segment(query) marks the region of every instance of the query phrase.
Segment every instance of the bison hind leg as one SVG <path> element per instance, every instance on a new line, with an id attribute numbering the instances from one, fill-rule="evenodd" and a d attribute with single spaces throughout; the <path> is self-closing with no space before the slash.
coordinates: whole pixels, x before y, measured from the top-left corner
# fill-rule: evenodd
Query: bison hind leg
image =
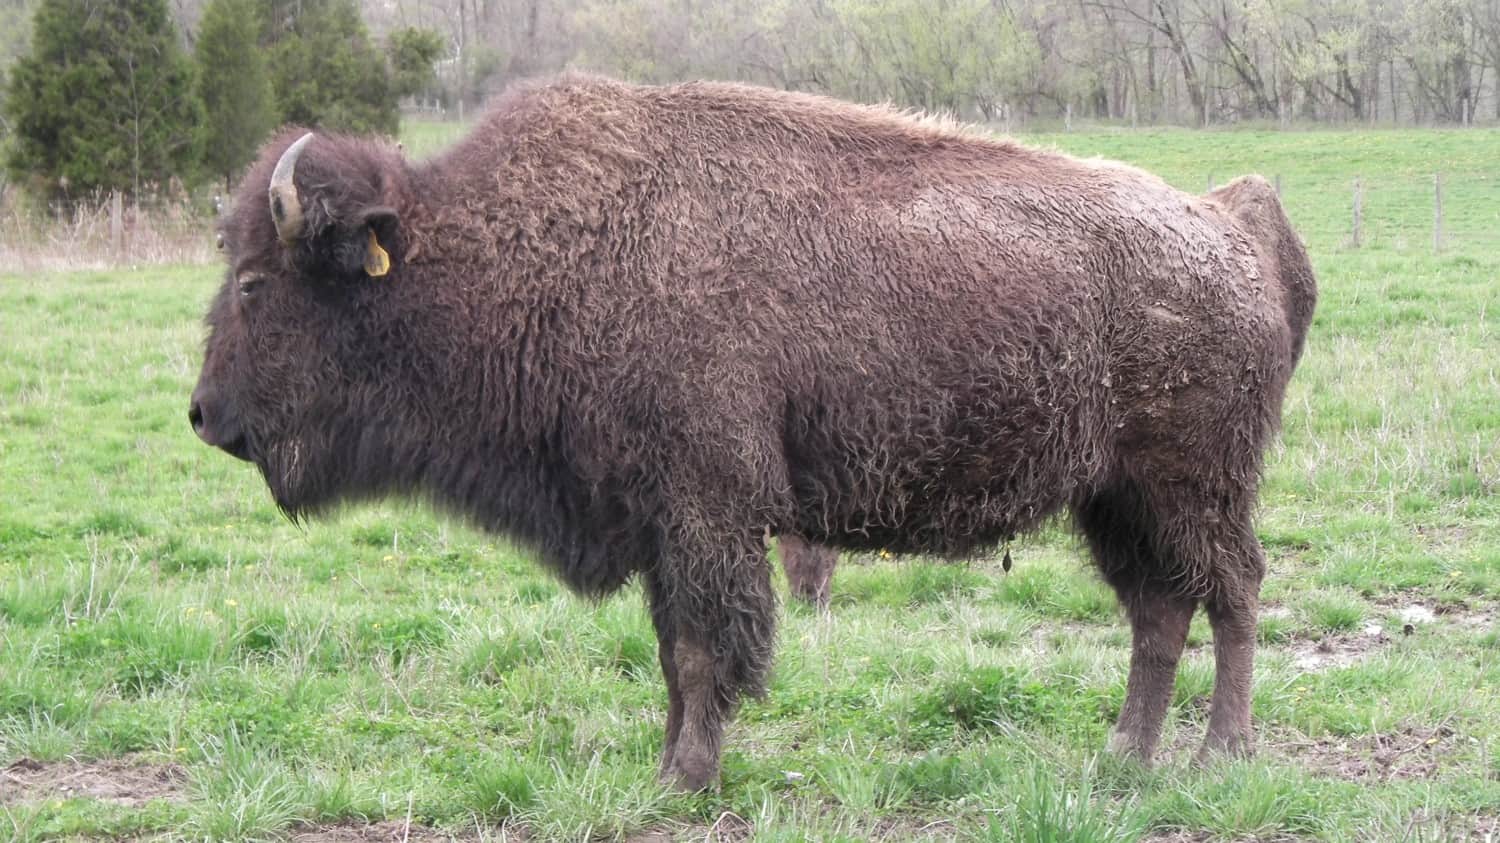
<path id="1" fill-rule="evenodd" d="M 1132 647 L 1126 697 L 1110 746 L 1112 751 L 1149 765 L 1159 742 L 1178 667 L 1197 599 L 1181 594 L 1169 577 L 1155 539 L 1157 525 L 1141 493 L 1134 486 L 1118 487 L 1095 494 L 1074 510 L 1077 524 L 1086 537 L 1095 561 L 1123 604 L 1132 628 Z"/>
<path id="2" fill-rule="evenodd" d="M 1215 683 L 1207 732 L 1198 757 L 1201 762 L 1215 755 L 1242 756 L 1250 753 L 1252 741 L 1251 704 L 1260 586 L 1265 573 L 1264 554 L 1251 524 L 1248 509 L 1223 519 L 1221 530 L 1204 547 L 1204 551 L 1219 554 L 1219 571 L 1215 588 L 1205 602 L 1213 633 L 1216 666 Z"/>
<path id="3" fill-rule="evenodd" d="M 778 539 L 778 550 L 791 592 L 796 597 L 821 608 L 826 608 L 829 600 L 831 578 L 837 562 L 837 552 L 830 548 L 814 544 L 799 536 L 791 534 L 782 534 Z"/>
<path id="4" fill-rule="evenodd" d="M 1208 728 L 1198 760 L 1218 755 L 1247 755 L 1252 737 L 1250 708 L 1259 592 L 1265 569 L 1263 553 L 1251 526 L 1248 489 L 1218 495 L 1207 490 L 1218 486 L 1177 483 L 1172 491 L 1153 496 L 1133 484 L 1117 486 L 1094 496 L 1076 509 L 1077 519 L 1104 574 L 1126 607 L 1133 631 L 1132 655 L 1125 702 L 1111 747 L 1148 762 L 1158 742 L 1191 618 L 1199 602 L 1205 606 L 1214 633 L 1215 679 Z M 1152 505 L 1153 498 L 1167 503 Z"/>

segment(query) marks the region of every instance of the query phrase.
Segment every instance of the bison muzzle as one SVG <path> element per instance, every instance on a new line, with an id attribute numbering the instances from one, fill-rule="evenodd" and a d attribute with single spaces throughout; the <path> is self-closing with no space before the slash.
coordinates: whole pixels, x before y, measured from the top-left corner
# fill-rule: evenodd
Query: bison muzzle
<path id="1" fill-rule="evenodd" d="M 600 596 L 639 576 L 649 599 L 668 696 L 662 778 L 690 790 L 716 781 L 723 728 L 742 695 L 762 693 L 772 653 L 775 602 L 764 537 L 791 536 L 797 553 L 832 547 L 960 557 L 1069 511 L 1134 629 L 1127 692 L 1112 746 L 1147 761 L 1155 751 L 1191 617 L 1201 604 L 1212 623 L 1217 669 L 1204 753 L 1247 750 L 1255 627 L 1264 559 L 1251 524 L 1261 466 L 1314 309 L 1315 283 L 1305 251 L 1266 181 L 1249 176 L 1199 198 L 1123 164 L 1079 160 L 880 109 L 726 83 L 644 87 L 573 75 L 506 93 L 468 137 L 434 160 L 412 164 L 390 143 L 287 130 L 263 148 L 221 224 L 229 273 L 207 316 L 210 335 L 190 417 L 201 438 L 257 465 L 280 508 L 296 519 L 347 501 L 391 495 L 418 496 L 528 546 L 575 591 Z M 811 561 L 810 597 L 825 598 L 827 559 Z"/>

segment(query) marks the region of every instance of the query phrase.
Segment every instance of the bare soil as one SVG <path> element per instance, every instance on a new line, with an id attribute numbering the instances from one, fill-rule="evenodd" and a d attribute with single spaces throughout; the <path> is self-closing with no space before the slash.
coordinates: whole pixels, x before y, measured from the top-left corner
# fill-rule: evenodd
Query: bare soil
<path id="1" fill-rule="evenodd" d="M 1142 843 L 1208 843 L 1212 840 L 1222 840 L 1212 831 L 1157 831 L 1142 837 Z M 1311 840 L 1306 837 L 1291 837 L 1285 833 L 1274 837 L 1236 837 L 1233 843 L 1299 843 L 1303 840 Z"/>
<path id="2" fill-rule="evenodd" d="M 1483 632 L 1500 628 L 1500 604 L 1485 601 L 1459 600 L 1455 602 L 1440 602 L 1428 599 L 1416 599 L 1405 594 L 1374 598 L 1373 603 L 1391 614 L 1402 618 L 1425 613 L 1431 619 L 1427 622 L 1437 627 L 1477 632 Z"/>
<path id="3" fill-rule="evenodd" d="M 71 759 L 57 762 L 42 762 L 30 759 L 17 760 L 0 772 L 0 805 L 82 798 L 131 807 L 139 806 L 154 800 L 179 800 L 185 798 L 183 787 L 186 776 L 182 768 L 175 765 L 153 764 L 127 758 L 87 761 Z"/>
<path id="4" fill-rule="evenodd" d="M 488 829 L 482 834 L 477 830 L 450 832 L 409 824 L 402 820 L 386 820 L 370 823 L 347 821 L 331 825 L 299 827 L 293 830 L 290 838 L 293 843 L 476 843 L 480 841 L 509 841 L 516 843 L 526 840 L 527 836 L 521 830 L 513 828 Z"/>
<path id="5" fill-rule="evenodd" d="M 1500 628 L 1500 605 L 1480 602 L 1441 603 L 1411 599 L 1398 595 L 1393 597 L 1379 598 L 1374 601 L 1386 614 L 1401 621 L 1401 634 L 1413 635 L 1425 627 L 1481 633 Z M 1298 639 L 1286 647 L 1298 668 L 1308 673 L 1349 666 L 1391 642 L 1379 622 L 1371 622 L 1363 629 L 1355 632 L 1326 635 L 1318 639 Z M 1284 616 L 1288 612 L 1277 607 L 1276 614 Z M 1273 613 L 1263 609 L 1263 615 Z"/>
<path id="6" fill-rule="evenodd" d="M 1301 670 L 1308 673 L 1350 666 L 1360 661 L 1363 657 L 1387 644 L 1390 640 L 1383 634 L 1372 634 L 1362 631 L 1357 633 L 1326 635 L 1316 640 L 1300 639 L 1293 642 L 1286 648 L 1292 656 L 1294 664 Z"/>
<path id="7" fill-rule="evenodd" d="M 706 843 L 746 843 L 754 838 L 753 825 L 733 812 L 725 812 L 712 824 L 696 824 L 671 828 L 661 828 L 646 830 L 627 838 L 626 843 L 684 843 L 691 841 Z"/>
<path id="8" fill-rule="evenodd" d="M 1275 751 L 1296 760 L 1314 774 L 1354 781 L 1394 781 L 1426 778 L 1437 773 L 1444 758 L 1451 757 L 1460 737 L 1445 724 L 1433 727 L 1409 725 L 1394 732 L 1345 738 L 1325 737 L 1311 741 L 1275 744 Z"/>
<path id="9" fill-rule="evenodd" d="M 651 829 L 627 838 L 626 843 L 747 843 L 755 839 L 755 830 L 752 823 L 731 812 L 724 812 L 712 825 L 700 823 L 668 828 Z M 881 819 L 870 832 L 868 839 L 873 841 L 952 840 L 956 834 L 954 826 L 949 820 L 922 821 L 914 817 L 896 815 Z"/>

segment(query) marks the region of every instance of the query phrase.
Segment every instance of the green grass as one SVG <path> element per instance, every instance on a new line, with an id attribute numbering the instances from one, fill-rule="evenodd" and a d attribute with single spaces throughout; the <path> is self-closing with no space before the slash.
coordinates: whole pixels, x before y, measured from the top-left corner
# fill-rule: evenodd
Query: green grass
<path id="1" fill-rule="evenodd" d="M 1147 772 L 1099 754 L 1123 699 L 1129 638 L 1112 602 L 1062 528 L 1015 543 L 1010 575 L 994 559 L 941 568 L 911 560 L 847 559 L 834 579 L 832 614 L 786 605 L 770 696 L 747 704 L 728 736 L 722 791 L 693 797 L 665 793 L 653 783 L 665 704 L 649 619 L 637 588 L 597 605 L 570 596 L 504 542 L 400 502 L 353 509 L 333 521 L 297 528 L 280 519 L 254 471 L 197 443 L 186 422 L 186 401 L 199 365 L 202 311 L 220 273 L 209 266 L 0 277 L 0 767 L 21 760 L 128 758 L 184 768 L 179 797 L 132 806 L 65 794 L 3 805 L 0 839 L 41 840 L 94 835 L 204 839 L 278 838 L 300 823 L 393 819 L 458 830 L 523 826 L 536 839 L 624 838 L 652 829 L 701 838 L 726 812 L 755 828 L 756 839 L 1131 840 L 1180 832 L 1217 838 L 1452 839 L 1496 823 L 1500 778 L 1500 252 L 1499 132 L 1156 132 L 1049 135 L 1036 141 L 1137 162 L 1192 190 L 1247 170 L 1282 176 L 1288 208 L 1311 246 L 1323 291 L 1307 353 L 1287 400 L 1285 436 L 1271 455 L 1258 527 L 1271 563 L 1254 696 L 1261 751 L 1253 762 L 1198 768 L 1188 762 L 1203 728 L 1213 665 L 1206 624 L 1194 622 L 1158 768 Z M 1450 248 L 1433 256 L 1420 191 L 1438 162 L 1447 178 Z M 1368 184 L 1365 247 L 1347 245 L 1348 185 L 1357 174 Z M 437 148 L 452 130 L 424 125 L 408 136 L 415 152 Z M 1404 635 L 1401 610 L 1416 603 L 1436 616 Z"/>

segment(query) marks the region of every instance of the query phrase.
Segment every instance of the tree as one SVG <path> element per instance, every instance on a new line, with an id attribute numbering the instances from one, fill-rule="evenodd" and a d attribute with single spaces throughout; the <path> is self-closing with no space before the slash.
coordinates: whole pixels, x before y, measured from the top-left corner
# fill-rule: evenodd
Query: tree
<path id="1" fill-rule="evenodd" d="M 28 180 L 49 196 L 70 190 L 123 189 L 137 196 L 148 184 L 163 184 L 173 177 L 191 179 L 197 162 L 201 107 L 194 90 L 191 65 L 178 46 L 164 0 L 42 0 L 33 19 L 32 55 L 18 61 L 12 70 L 5 107 L 13 135 L 6 164 L 16 181 Z"/>
<path id="2" fill-rule="evenodd" d="M 37 0 L 0 0 L 0 75 L 8 75 L 10 65 L 26 52 L 30 31 L 26 24 L 33 18 L 38 4 Z"/>
<path id="3" fill-rule="evenodd" d="M 388 47 L 393 74 L 393 86 L 397 97 L 415 96 L 428 90 L 436 80 L 433 64 L 445 50 L 446 45 L 442 36 L 434 30 L 408 27 L 390 33 Z"/>
<path id="4" fill-rule="evenodd" d="M 276 118 L 270 77 L 263 54 L 256 41 L 261 31 L 255 0 L 211 0 L 204 12 L 195 48 L 198 88 L 205 110 L 203 132 L 204 166 L 228 185 L 236 173 L 252 159 L 259 145 L 275 124 Z"/>
<path id="5" fill-rule="evenodd" d="M 382 132 L 394 135 L 398 128 L 397 93 L 391 82 L 385 58 L 373 45 L 353 0 L 270 0 L 270 17 L 266 23 L 266 34 L 271 40 L 271 78 L 281 121 L 358 132 Z"/>

